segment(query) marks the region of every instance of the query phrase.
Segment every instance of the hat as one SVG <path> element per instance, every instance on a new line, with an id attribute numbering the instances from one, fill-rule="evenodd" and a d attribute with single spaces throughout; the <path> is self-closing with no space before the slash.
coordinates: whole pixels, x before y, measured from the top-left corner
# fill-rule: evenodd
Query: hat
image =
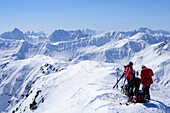
<path id="1" fill-rule="evenodd" d="M 141 68 L 145 68 L 147 66 L 143 65 L 142 64 Z"/>
<path id="2" fill-rule="evenodd" d="M 133 65 L 133 62 L 129 62 L 129 65 Z"/>

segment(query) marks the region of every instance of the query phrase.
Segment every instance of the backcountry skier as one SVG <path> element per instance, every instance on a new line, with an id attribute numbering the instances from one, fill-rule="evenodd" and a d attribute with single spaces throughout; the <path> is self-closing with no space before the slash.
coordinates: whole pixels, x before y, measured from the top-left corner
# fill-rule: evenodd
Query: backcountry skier
<path id="1" fill-rule="evenodd" d="M 133 83 L 133 62 L 129 62 L 129 63 L 126 68 L 126 72 L 125 77 L 127 79 L 129 87 L 129 91 L 128 96 L 129 97 L 128 101 L 131 101 L 133 96 L 133 90 L 134 86 L 132 85 Z"/>
<path id="2" fill-rule="evenodd" d="M 142 87 L 145 97 L 144 96 L 145 100 L 150 100 L 150 96 L 149 89 L 151 84 L 153 84 L 152 76 L 154 75 L 153 71 L 150 69 L 143 65 L 142 67 L 141 76 L 141 82 L 143 85 L 143 89 Z"/>

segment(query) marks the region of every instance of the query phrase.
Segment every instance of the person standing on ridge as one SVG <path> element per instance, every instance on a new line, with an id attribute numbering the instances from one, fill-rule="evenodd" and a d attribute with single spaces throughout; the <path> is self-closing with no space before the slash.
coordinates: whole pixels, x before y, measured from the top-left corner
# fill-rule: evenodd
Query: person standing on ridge
<path id="1" fill-rule="evenodd" d="M 153 84 L 153 80 L 152 77 L 154 74 L 152 70 L 143 65 L 142 67 L 141 76 L 141 82 L 143 85 L 143 89 L 142 87 L 145 96 L 144 99 L 146 100 L 150 100 L 150 94 L 149 89 L 151 84 Z"/>
<path id="2" fill-rule="evenodd" d="M 129 91 L 128 96 L 129 97 L 128 101 L 131 101 L 133 96 L 133 90 L 134 86 L 132 85 L 133 83 L 133 77 L 134 79 L 133 74 L 133 69 L 132 65 L 133 67 L 133 62 L 129 62 L 129 63 L 126 68 L 126 72 L 125 77 L 127 79 L 129 87 Z"/>

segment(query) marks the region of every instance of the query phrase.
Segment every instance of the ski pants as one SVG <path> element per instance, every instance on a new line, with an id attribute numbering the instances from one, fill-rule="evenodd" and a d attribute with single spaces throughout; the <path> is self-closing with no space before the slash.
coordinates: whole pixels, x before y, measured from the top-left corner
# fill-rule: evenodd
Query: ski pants
<path id="1" fill-rule="evenodd" d="M 128 81 L 129 88 L 129 92 L 128 94 L 129 100 L 131 96 L 132 98 L 133 94 L 133 88 L 134 90 L 133 80 L 132 79 L 134 78 L 126 80 Z"/>
<path id="2" fill-rule="evenodd" d="M 149 85 L 144 88 L 143 89 L 144 95 L 147 95 L 149 100 L 150 100 L 150 92 L 149 91 L 150 85 Z"/>
<path id="3" fill-rule="evenodd" d="M 137 77 L 135 77 L 135 95 L 136 97 L 139 92 L 139 89 L 141 81 L 141 79 Z"/>
<path id="4" fill-rule="evenodd" d="M 130 99 L 130 97 L 135 95 L 136 97 L 137 93 L 139 93 L 140 82 L 141 82 L 140 78 L 136 77 L 128 80 L 129 88 L 129 92 L 128 96 Z M 135 92 L 133 92 L 134 86 L 135 88 Z"/>

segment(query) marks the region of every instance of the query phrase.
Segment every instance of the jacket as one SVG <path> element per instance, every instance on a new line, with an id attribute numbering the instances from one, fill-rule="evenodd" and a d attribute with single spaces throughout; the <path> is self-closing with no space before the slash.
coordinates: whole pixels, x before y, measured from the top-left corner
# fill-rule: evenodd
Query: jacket
<path id="1" fill-rule="evenodd" d="M 143 84 L 143 88 L 144 88 L 149 85 L 152 84 L 153 84 L 152 76 L 154 75 L 152 70 L 146 67 L 143 67 L 141 73 L 141 83 Z"/>
<path id="2" fill-rule="evenodd" d="M 126 75 L 125 76 L 127 80 L 128 78 L 128 80 L 132 78 L 133 78 L 133 67 L 128 64 L 126 68 Z"/>

